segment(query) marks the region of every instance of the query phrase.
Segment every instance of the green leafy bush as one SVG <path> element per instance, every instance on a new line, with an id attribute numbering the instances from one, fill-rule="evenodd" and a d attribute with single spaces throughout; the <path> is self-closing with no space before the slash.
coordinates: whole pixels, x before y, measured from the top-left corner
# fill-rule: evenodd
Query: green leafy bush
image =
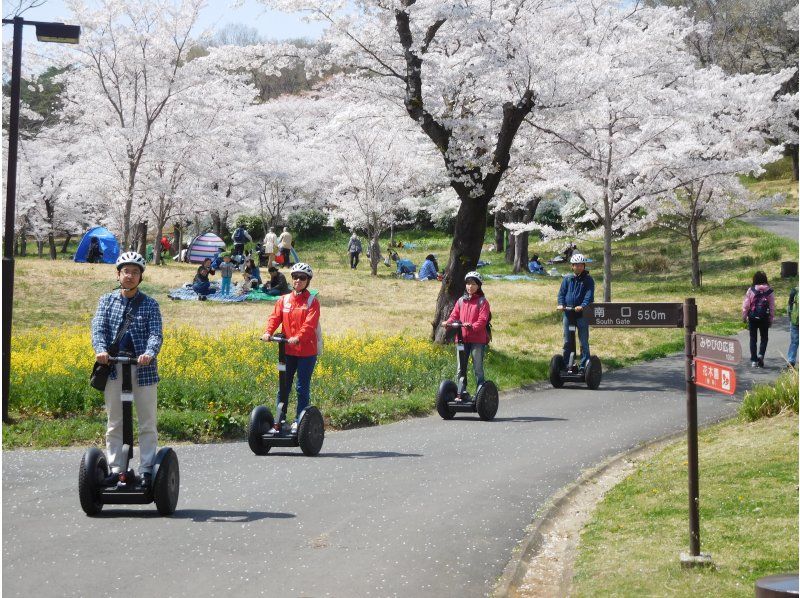
<path id="1" fill-rule="evenodd" d="M 319 210 L 311 209 L 297 211 L 288 216 L 288 226 L 290 231 L 298 237 L 310 238 L 314 238 L 321 235 L 328 219 L 326 214 Z"/>

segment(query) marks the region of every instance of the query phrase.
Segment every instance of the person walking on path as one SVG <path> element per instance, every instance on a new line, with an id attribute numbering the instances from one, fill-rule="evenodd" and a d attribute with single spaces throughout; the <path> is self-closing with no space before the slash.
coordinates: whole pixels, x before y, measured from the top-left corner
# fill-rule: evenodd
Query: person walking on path
<path id="1" fill-rule="evenodd" d="M 292 236 L 287 227 L 283 227 L 283 231 L 278 239 L 278 246 L 283 259 L 282 267 L 286 267 L 290 265 L 292 242 Z"/>
<path id="2" fill-rule="evenodd" d="M 139 290 L 145 268 L 145 260 L 139 253 L 125 251 L 116 261 L 117 277 L 121 288 L 101 296 L 91 326 L 91 335 L 96 362 L 107 365 L 109 357 L 127 353 L 137 357 L 137 369 L 132 381 L 134 400 L 138 421 L 140 467 L 144 487 L 150 486 L 157 445 L 157 386 L 159 379 L 156 359 L 163 342 L 161 313 L 157 301 Z M 123 465 L 123 419 L 121 398 L 122 380 L 120 366 L 116 364 L 111 370 L 104 392 L 105 407 L 108 415 L 106 441 L 111 473 L 103 481 L 103 485 L 110 486 L 117 484 Z M 127 325 L 120 339 L 115 343 L 125 321 Z"/>
<path id="3" fill-rule="evenodd" d="M 359 262 L 360 253 L 363 251 L 363 248 L 360 240 L 354 231 L 351 236 L 349 241 L 348 250 L 350 258 L 350 265 L 351 269 L 356 269 Z"/>
<path id="4" fill-rule="evenodd" d="M 764 358 L 768 342 L 769 329 L 774 319 L 775 307 L 774 291 L 768 283 L 767 275 L 762 271 L 758 271 L 754 274 L 752 285 L 747 291 L 744 298 L 742 308 L 742 320 L 748 324 L 750 336 L 751 367 L 764 367 Z"/>
<path id="5" fill-rule="evenodd" d="M 590 357 L 589 336 L 589 326 L 587 320 L 581 317 L 584 309 L 593 302 L 595 282 L 586 269 L 587 258 L 578 252 L 570 257 L 570 262 L 573 273 L 564 277 L 558 294 L 557 309 L 563 312 L 565 307 L 573 307 L 577 316 L 575 323 L 581 348 L 581 367 L 585 367 Z M 570 341 L 569 320 L 566 311 L 563 315 L 563 337 L 564 341 L 563 350 L 564 362 L 568 364 L 570 355 Z"/>
<path id="6" fill-rule="evenodd" d="M 267 267 L 273 266 L 274 261 L 277 250 L 277 236 L 275 235 L 274 228 L 270 227 L 264 238 L 262 246 L 262 250 L 266 255 L 266 261 Z"/>
<path id="7" fill-rule="evenodd" d="M 297 396 L 296 417 L 291 429 L 292 434 L 296 433 L 300 416 L 310 402 L 311 379 L 318 355 L 318 326 L 320 315 L 320 304 L 317 298 L 311 296 L 308 289 L 313 273 L 311 266 L 301 262 L 294 265 L 291 270 L 292 284 L 293 291 L 276 301 L 274 309 L 267 322 L 262 340 L 269 341 L 276 330 L 280 327 L 283 335 L 287 337 L 286 352 L 286 381 L 287 394 L 291 387 L 296 373 L 297 375 L 296 392 Z M 280 433 L 281 427 L 280 422 L 276 421 L 272 433 Z M 280 414 L 280 406 L 275 411 Z M 279 393 L 277 401 L 281 398 Z"/>
<path id="8" fill-rule="evenodd" d="M 787 354 L 787 360 L 790 366 L 795 367 L 798 347 L 798 314 L 800 311 L 798 304 L 798 286 L 795 286 L 790 292 L 788 307 L 788 316 L 790 327 L 790 337 L 789 348 Z"/>

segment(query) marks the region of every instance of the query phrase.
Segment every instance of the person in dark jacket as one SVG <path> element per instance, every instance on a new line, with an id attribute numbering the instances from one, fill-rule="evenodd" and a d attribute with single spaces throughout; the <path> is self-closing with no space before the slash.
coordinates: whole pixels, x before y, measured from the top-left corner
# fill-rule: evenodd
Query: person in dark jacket
<path id="1" fill-rule="evenodd" d="M 576 315 L 581 316 L 583 311 L 594 299 L 594 281 L 585 266 L 588 260 L 581 253 L 576 253 L 569 259 L 574 274 L 569 274 L 564 277 L 558 295 L 558 302 L 557 309 L 563 311 L 565 307 L 571 307 L 575 309 Z M 581 367 L 585 367 L 590 357 L 589 336 L 589 327 L 587 321 L 582 317 L 578 317 L 575 322 L 581 349 Z M 563 316 L 564 359 L 565 363 L 569 361 L 569 322 L 566 312 Z"/>
<path id="2" fill-rule="evenodd" d="M 211 288 L 209 277 L 213 272 L 211 269 L 211 258 L 205 258 L 202 264 L 198 268 L 192 284 L 192 288 L 198 295 L 200 300 L 205 300 L 207 295 L 214 294 L 216 291 Z"/>
<path id="3" fill-rule="evenodd" d="M 97 237 L 94 236 L 90 238 L 90 245 L 87 254 L 86 262 L 90 263 L 101 263 L 103 258 L 103 253 L 99 241 Z"/>
<path id="4" fill-rule="evenodd" d="M 267 269 L 270 275 L 270 279 L 264 284 L 262 291 L 267 295 L 276 296 L 284 295 L 290 292 L 290 289 L 287 281 L 284 275 L 275 266 L 271 266 Z"/>
<path id="5" fill-rule="evenodd" d="M 362 245 L 360 240 L 355 232 L 353 232 L 348 245 L 348 251 L 350 258 L 350 265 L 351 269 L 356 269 L 359 262 L 360 253 L 363 251 Z"/>

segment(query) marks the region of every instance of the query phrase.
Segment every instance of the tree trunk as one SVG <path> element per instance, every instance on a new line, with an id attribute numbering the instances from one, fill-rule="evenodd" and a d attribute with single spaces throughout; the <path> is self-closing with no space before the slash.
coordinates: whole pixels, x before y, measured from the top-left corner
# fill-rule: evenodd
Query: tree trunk
<path id="1" fill-rule="evenodd" d="M 44 252 L 44 241 L 40 240 L 36 240 L 37 245 L 38 257 L 42 259 Z"/>
<path id="2" fill-rule="evenodd" d="M 370 238 L 370 263 L 371 273 L 373 276 L 377 276 L 378 265 L 381 259 L 380 249 L 379 242 L 379 233 Z"/>
<path id="3" fill-rule="evenodd" d="M 57 252 L 54 233 L 53 235 L 52 231 L 48 233 L 48 240 L 50 260 L 55 261 L 57 258 Z"/>
<path id="4" fill-rule="evenodd" d="M 514 260 L 516 247 L 515 238 L 515 234 L 508 231 L 508 235 L 505 250 L 505 262 L 508 264 L 513 264 Z"/>
<path id="5" fill-rule="evenodd" d="M 222 238 L 222 230 L 220 214 L 216 211 L 211 211 L 212 228 L 214 233 Z"/>
<path id="6" fill-rule="evenodd" d="M 500 210 L 495 212 L 494 234 L 495 244 L 495 250 L 498 254 L 504 251 L 505 229 L 503 225 L 504 219 L 504 213 Z"/>
<path id="7" fill-rule="evenodd" d="M 439 343 L 445 343 L 445 331 L 439 324 L 448 318 L 456 301 L 464 293 L 464 277 L 467 272 L 476 269 L 486 229 L 489 198 L 484 196 L 478 198 L 462 197 L 460 207 L 456 218 L 454 235 L 450 252 L 449 261 L 443 277 L 432 325 L 432 339 Z"/>
<path id="8" fill-rule="evenodd" d="M 71 239 L 72 234 L 68 232 L 67 234 L 66 232 L 66 237 L 62 244 L 60 252 L 64 255 L 67 251 L 68 245 Z"/>
<path id="9" fill-rule="evenodd" d="M 138 240 L 138 253 L 144 257 L 146 256 L 147 236 L 147 229 L 148 225 L 147 221 L 141 221 L 137 226 L 137 231 L 136 236 Z"/>
<path id="10" fill-rule="evenodd" d="M 611 302 L 611 287 L 612 279 L 611 275 L 612 257 L 611 245 L 613 229 L 610 218 L 606 218 L 604 222 L 604 256 L 603 273 L 604 277 L 603 286 L 603 302 Z"/>
<path id="11" fill-rule="evenodd" d="M 128 176 L 129 176 L 127 192 L 123 214 L 123 238 L 122 247 L 126 251 L 132 247 L 130 231 L 131 223 L 130 223 L 134 192 L 136 172 L 136 166 L 129 154 L 129 169 Z"/>
<path id="12" fill-rule="evenodd" d="M 528 242 L 529 234 L 527 231 L 516 234 L 515 237 L 515 252 L 513 266 L 513 273 L 516 274 L 527 271 L 528 257 L 529 253 L 528 248 Z"/>
<path id="13" fill-rule="evenodd" d="M 693 219 L 690 224 L 690 235 L 691 257 L 691 269 L 692 285 L 693 289 L 699 289 L 702 283 L 701 276 L 699 258 L 699 247 L 700 241 L 698 237 L 697 224 Z"/>

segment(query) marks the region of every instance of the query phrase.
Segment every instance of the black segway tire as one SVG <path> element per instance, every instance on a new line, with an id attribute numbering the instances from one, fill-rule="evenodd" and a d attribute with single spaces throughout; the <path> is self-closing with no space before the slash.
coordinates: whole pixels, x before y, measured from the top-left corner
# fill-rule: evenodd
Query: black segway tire
<path id="1" fill-rule="evenodd" d="M 109 473 L 107 461 L 103 452 L 96 448 L 90 448 L 82 457 L 79 470 L 79 496 L 81 506 L 86 515 L 91 516 L 98 514 L 103 509 L 103 503 L 100 494 L 100 483 Z"/>
<path id="2" fill-rule="evenodd" d="M 249 421 L 248 430 L 248 443 L 250 448 L 254 454 L 262 456 L 267 454 L 270 450 L 271 446 L 265 443 L 262 436 L 274 425 L 274 419 L 268 408 L 262 405 L 258 405 L 252 410 Z"/>
<path id="3" fill-rule="evenodd" d="M 303 453 L 307 456 L 316 456 L 320 451 L 323 445 L 324 439 L 324 421 L 321 413 L 315 406 L 310 406 L 305 410 L 298 427 L 298 442 Z"/>
<path id="4" fill-rule="evenodd" d="M 457 387 L 454 381 L 448 380 L 441 381 L 441 383 L 437 393 L 436 402 L 436 407 L 437 411 L 442 418 L 446 420 L 452 419 L 456 412 L 449 407 L 448 402 L 455 400 L 457 393 Z"/>
<path id="5" fill-rule="evenodd" d="M 153 482 L 153 497 L 159 514 L 164 515 L 171 515 L 175 512 L 179 495 L 180 481 L 179 465 L 177 456 L 171 448 L 161 448 L 155 462 L 159 463 Z"/>
<path id="6" fill-rule="evenodd" d="M 589 361 L 586 366 L 585 371 L 585 381 L 588 388 L 594 390 L 599 387 L 602 379 L 602 365 L 600 359 L 596 356 L 590 356 Z"/>
<path id="7" fill-rule="evenodd" d="M 477 412 L 481 420 L 488 421 L 492 420 L 495 416 L 497 412 L 499 404 L 499 394 L 496 385 L 491 381 L 486 380 L 476 394 L 476 406 Z"/>
<path id="8" fill-rule="evenodd" d="M 563 387 L 564 382 L 561 376 L 561 373 L 564 369 L 564 360 L 562 355 L 554 355 L 550 361 L 549 372 L 549 380 L 554 388 L 559 388 Z"/>

